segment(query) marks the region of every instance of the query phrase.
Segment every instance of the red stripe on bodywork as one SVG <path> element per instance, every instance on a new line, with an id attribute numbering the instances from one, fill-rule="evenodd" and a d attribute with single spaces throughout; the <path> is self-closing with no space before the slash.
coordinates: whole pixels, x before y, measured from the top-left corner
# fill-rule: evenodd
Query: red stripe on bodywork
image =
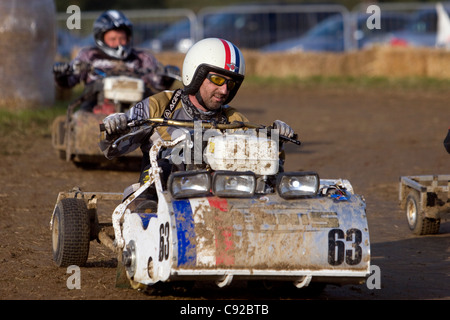
<path id="1" fill-rule="evenodd" d="M 213 197 L 209 197 L 207 198 L 210 205 L 210 206 L 218 209 L 223 212 L 229 211 L 228 210 L 228 204 L 227 200 L 223 198 Z"/>
<path id="2" fill-rule="evenodd" d="M 219 234 L 215 236 L 216 254 L 216 266 L 223 265 L 235 265 L 234 249 L 233 234 L 232 226 L 226 227 L 218 227 Z"/>
<path id="3" fill-rule="evenodd" d="M 230 220 L 225 221 L 221 218 L 220 214 L 215 216 L 216 221 L 215 234 L 216 260 L 216 265 L 234 265 L 235 263 L 233 235 L 233 226 L 228 225 Z M 228 212 L 228 204 L 227 199 L 220 198 L 216 197 L 207 197 L 208 201 L 211 207 L 218 209 L 221 212 Z"/>

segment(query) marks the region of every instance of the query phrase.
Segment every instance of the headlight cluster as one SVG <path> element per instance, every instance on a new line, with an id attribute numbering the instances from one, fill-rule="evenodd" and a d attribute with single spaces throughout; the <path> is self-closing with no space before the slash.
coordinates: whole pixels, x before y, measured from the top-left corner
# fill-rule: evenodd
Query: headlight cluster
<path id="1" fill-rule="evenodd" d="M 207 171 L 189 171 L 185 172 L 177 172 L 172 174 L 169 178 L 169 184 L 170 190 L 174 198 L 185 198 L 203 196 L 209 194 L 210 191 L 211 179 L 210 173 Z"/>
<path id="2" fill-rule="evenodd" d="M 169 178 L 168 185 L 169 190 L 175 199 L 206 196 L 213 194 L 220 197 L 251 197 L 255 194 L 256 184 L 256 177 L 254 173 L 250 172 L 216 171 L 211 174 L 209 171 L 183 171 L 172 173 Z M 314 172 L 285 172 L 279 174 L 277 178 L 277 190 L 279 195 L 286 199 L 292 199 L 313 196 L 318 193 L 320 181 L 318 174 Z"/>
<path id="3" fill-rule="evenodd" d="M 277 178 L 277 189 L 280 196 L 286 199 L 291 199 L 304 197 L 313 196 L 317 194 L 319 189 L 320 181 L 318 174 L 314 172 L 292 172 L 288 173 L 281 173 Z"/>
<path id="4" fill-rule="evenodd" d="M 213 194 L 214 194 L 220 197 L 244 197 L 253 196 L 255 191 L 256 185 L 256 176 L 252 173 L 226 172 L 216 172 L 213 177 L 212 188 Z"/>
<path id="5" fill-rule="evenodd" d="M 173 197 L 177 199 L 210 195 L 212 193 L 220 197 L 250 197 L 254 195 L 256 184 L 256 178 L 253 172 L 248 172 L 217 171 L 212 174 L 208 171 L 189 171 L 185 172 L 174 172 L 169 178 L 169 189 Z"/>

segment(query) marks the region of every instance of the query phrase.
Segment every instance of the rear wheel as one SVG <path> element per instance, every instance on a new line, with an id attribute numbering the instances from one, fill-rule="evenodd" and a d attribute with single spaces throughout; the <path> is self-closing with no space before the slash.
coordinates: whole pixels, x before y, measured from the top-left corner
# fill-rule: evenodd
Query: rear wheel
<path id="1" fill-rule="evenodd" d="M 406 216 L 408 224 L 410 229 L 413 233 L 418 235 L 435 234 L 439 232 L 440 224 L 440 219 L 434 219 L 425 217 L 425 213 L 421 210 L 420 205 L 420 195 L 418 191 L 413 190 L 409 192 L 409 193 L 406 199 Z"/>
<path id="2" fill-rule="evenodd" d="M 58 266 L 65 267 L 72 265 L 82 266 L 86 263 L 89 253 L 90 231 L 90 221 L 88 209 L 83 199 L 67 198 L 69 199 L 63 199 L 57 203 L 54 213 L 52 223 L 52 245 L 53 259 Z"/>

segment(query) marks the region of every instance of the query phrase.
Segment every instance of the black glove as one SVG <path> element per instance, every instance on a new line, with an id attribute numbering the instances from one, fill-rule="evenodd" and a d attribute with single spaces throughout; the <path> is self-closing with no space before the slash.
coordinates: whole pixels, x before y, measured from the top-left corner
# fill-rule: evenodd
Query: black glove
<path id="1" fill-rule="evenodd" d="M 72 69 L 69 63 L 62 62 L 58 62 L 53 65 L 53 72 L 56 77 L 58 77 L 71 74 L 73 70 Z"/>
<path id="2" fill-rule="evenodd" d="M 447 135 L 444 140 L 444 146 L 448 153 L 450 153 L 450 127 L 447 134 Z"/>

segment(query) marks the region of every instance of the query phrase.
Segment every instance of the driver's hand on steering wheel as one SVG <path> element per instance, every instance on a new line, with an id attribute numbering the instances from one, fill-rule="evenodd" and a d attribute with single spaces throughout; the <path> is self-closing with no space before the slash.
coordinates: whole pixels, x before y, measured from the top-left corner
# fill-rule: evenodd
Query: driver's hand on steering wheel
<path id="1" fill-rule="evenodd" d="M 273 124 L 273 128 L 278 130 L 280 135 L 283 136 L 287 136 L 285 137 L 292 138 L 294 135 L 294 131 L 289 125 L 284 122 L 280 120 L 275 120 Z"/>
<path id="2" fill-rule="evenodd" d="M 103 120 L 103 124 L 105 125 L 105 129 L 108 135 L 120 134 L 125 133 L 128 129 L 128 125 L 127 127 L 128 120 L 127 116 L 123 113 L 116 113 L 109 115 L 104 119 Z"/>

